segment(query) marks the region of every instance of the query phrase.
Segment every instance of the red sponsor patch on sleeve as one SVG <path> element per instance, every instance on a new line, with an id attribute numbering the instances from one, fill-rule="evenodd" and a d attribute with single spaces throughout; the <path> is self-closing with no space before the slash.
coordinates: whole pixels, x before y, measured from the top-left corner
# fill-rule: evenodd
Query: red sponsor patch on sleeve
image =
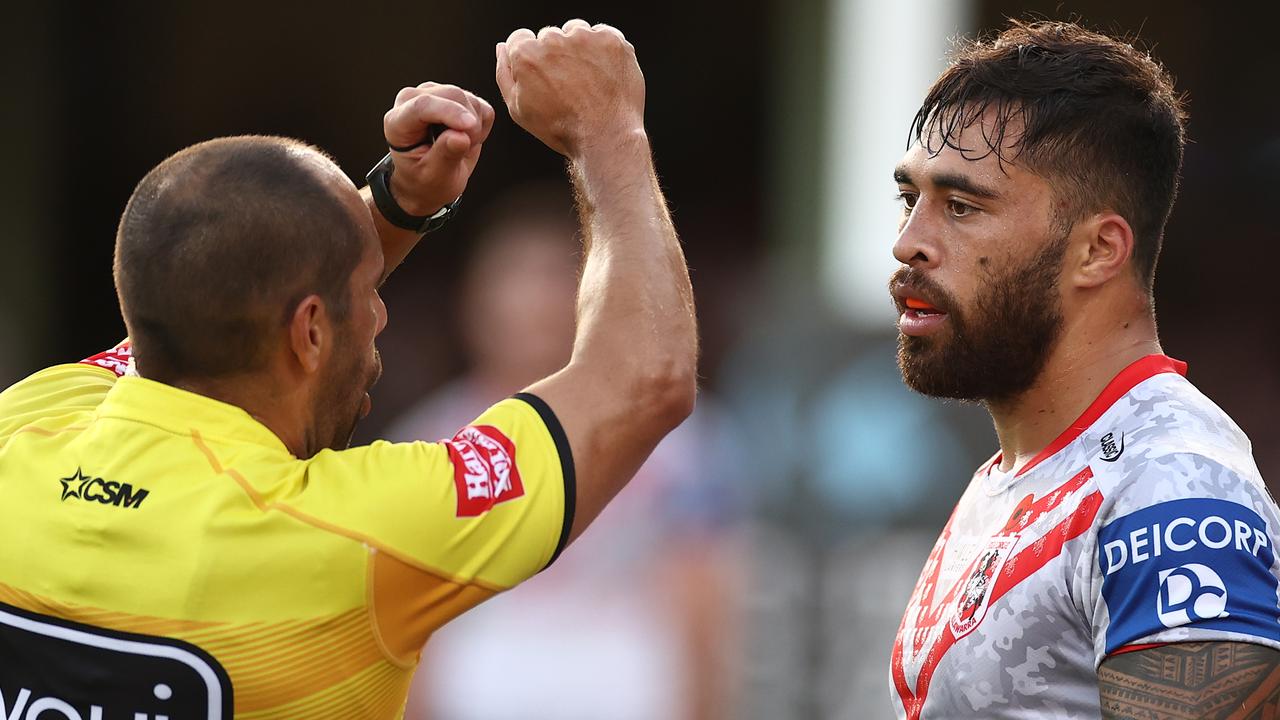
<path id="1" fill-rule="evenodd" d="M 104 368 L 110 370 L 118 377 L 125 375 L 128 370 L 130 361 L 132 357 L 130 341 L 125 340 L 114 348 L 82 360 L 80 363 Z"/>
<path id="2" fill-rule="evenodd" d="M 516 462 L 516 450 L 513 442 L 497 428 L 485 425 L 464 427 L 450 440 L 444 442 L 454 467 L 454 477 L 457 495 L 457 517 L 476 517 L 486 512 L 498 503 L 514 500 L 524 495 L 524 490 Z"/>

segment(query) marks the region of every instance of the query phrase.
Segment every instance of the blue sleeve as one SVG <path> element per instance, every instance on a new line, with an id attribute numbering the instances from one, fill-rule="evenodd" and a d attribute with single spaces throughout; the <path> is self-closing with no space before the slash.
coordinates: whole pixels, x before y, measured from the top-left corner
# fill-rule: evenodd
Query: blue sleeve
<path id="1" fill-rule="evenodd" d="M 1147 643 L 1220 640 L 1258 642 L 1280 648 L 1280 608 L 1274 550 L 1276 539 L 1276 507 L 1270 496 L 1255 483 L 1216 462 L 1199 456 L 1179 455 L 1150 462 L 1137 477 L 1120 485 L 1098 530 L 1095 571 L 1101 582 L 1094 623 L 1100 660 L 1123 646 Z"/>

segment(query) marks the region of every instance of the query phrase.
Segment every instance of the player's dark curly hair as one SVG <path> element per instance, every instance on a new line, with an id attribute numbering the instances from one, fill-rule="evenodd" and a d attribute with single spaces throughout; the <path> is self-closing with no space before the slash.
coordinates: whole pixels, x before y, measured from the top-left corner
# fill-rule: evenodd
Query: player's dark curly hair
<path id="1" fill-rule="evenodd" d="M 973 158 L 995 153 L 1001 162 L 1017 163 L 1046 178 L 1054 188 L 1058 209 L 1055 219 L 1066 228 L 1089 213 L 1110 209 L 1128 220 L 1135 234 L 1134 270 L 1150 292 L 1164 230 L 1177 190 L 1185 140 L 1184 99 L 1174 91 L 1172 79 L 1159 63 L 1130 44 L 1065 22 L 1014 22 L 996 37 L 964 43 L 952 55 L 952 63 L 930 89 L 911 125 L 911 139 L 935 154 L 947 145 Z M 983 135 L 987 147 L 963 148 L 957 145 L 960 132 L 990 113 L 991 121 Z"/>
<path id="2" fill-rule="evenodd" d="M 117 291 L 140 373 L 158 381 L 224 377 L 262 369 L 297 304 L 309 294 L 319 294 L 332 318 L 342 323 L 349 314 L 349 281 L 363 253 L 362 234 L 352 215 L 316 167 L 317 150 L 297 140 L 278 137 L 246 136 L 215 139 L 187 148 L 162 162 L 142 179 L 127 204 L 117 231 L 114 270 Z"/>

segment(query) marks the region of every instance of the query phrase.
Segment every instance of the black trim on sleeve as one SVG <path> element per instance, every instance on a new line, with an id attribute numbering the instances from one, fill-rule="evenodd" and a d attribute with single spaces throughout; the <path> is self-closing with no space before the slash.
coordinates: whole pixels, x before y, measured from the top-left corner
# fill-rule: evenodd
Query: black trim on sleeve
<path id="1" fill-rule="evenodd" d="M 560 422 L 548 404 L 537 396 L 530 393 L 521 392 L 512 397 L 522 400 L 534 408 L 544 423 L 551 435 L 560 459 L 564 486 L 564 518 L 560 536 L 554 553 L 543 569 L 549 567 L 561 554 L 567 545 L 574 520 L 576 500 L 576 483 L 574 462 L 568 439 Z"/>

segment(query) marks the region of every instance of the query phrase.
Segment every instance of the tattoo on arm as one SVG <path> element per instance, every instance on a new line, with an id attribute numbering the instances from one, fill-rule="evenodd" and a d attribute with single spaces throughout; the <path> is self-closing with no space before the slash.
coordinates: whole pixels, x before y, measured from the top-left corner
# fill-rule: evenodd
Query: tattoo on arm
<path id="1" fill-rule="evenodd" d="M 1280 717 L 1280 651 L 1253 644 L 1233 642 L 1207 642 L 1203 643 L 1179 643 L 1117 655 L 1105 660 L 1099 670 L 1102 715 L 1105 720 L 1229 720 L 1275 720 Z"/>

